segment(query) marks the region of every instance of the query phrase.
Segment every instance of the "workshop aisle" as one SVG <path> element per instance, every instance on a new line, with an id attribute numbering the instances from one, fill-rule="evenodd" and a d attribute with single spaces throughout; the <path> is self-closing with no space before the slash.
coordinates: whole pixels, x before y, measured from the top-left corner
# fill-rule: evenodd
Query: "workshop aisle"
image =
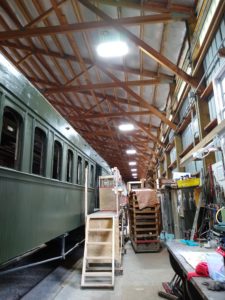
<path id="1" fill-rule="evenodd" d="M 62 300 L 75 300 L 73 299 L 82 300 L 152 300 L 163 299 L 158 296 L 158 291 L 162 289 L 161 282 L 170 280 L 174 274 L 170 266 L 167 250 L 164 248 L 160 253 L 141 253 L 135 254 L 129 241 L 126 246 L 127 252 L 124 256 L 123 267 L 124 270 L 123 275 L 115 277 L 115 286 L 114 290 L 110 289 L 81 289 L 80 286 L 81 279 L 82 259 L 81 259 L 74 265 L 73 269 L 68 271 L 68 275 L 64 276 L 64 281 L 59 281 L 56 289 L 56 282 L 60 278 L 56 275 L 52 274 L 49 280 L 49 287 L 55 285 L 55 289 L 47 289 L 43 295 L 44 287 L 41 288 L 42 292 L 41 299 L 43 300 L 47 299 Z"/>

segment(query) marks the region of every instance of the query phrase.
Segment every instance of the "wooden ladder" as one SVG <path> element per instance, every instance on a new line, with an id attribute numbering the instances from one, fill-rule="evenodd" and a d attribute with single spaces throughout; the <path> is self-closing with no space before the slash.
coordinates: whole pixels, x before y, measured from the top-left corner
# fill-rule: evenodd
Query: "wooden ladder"
<path id="1" fill-rule="evenodd" d="M 85 245 L 83 261 L 83 265 L 81 283 L 81 287 L 114 287 L 115 265 L 115 234 L 114 217 L 106 214 L 100 215 L 97 214 L 87 215 Z"/>

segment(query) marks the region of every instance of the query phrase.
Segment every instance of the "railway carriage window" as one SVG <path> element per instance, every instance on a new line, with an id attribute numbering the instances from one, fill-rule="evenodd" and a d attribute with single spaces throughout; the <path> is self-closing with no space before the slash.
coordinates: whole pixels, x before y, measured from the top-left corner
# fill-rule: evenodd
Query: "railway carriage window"
<path id="1" fill-rule="evenodd" d="M 90 186 L 93 187 L 94 187 L 94 167 L 95 166 L 91 165 L 90 172 Z"/>
<path id="2" fill-rule="evenodd" d="M 35 129 L 34 141 L 33 152 L 33 158 L 32 173 L 44 176 L 45 168 L 45 162 L 46 144 L 46 135 L 44 131 L 37 127 Z"/>
<path id="3" fill-rule="evenodd" d="M 89 165 L 88 161 L 85 160 L 85 170 L 84 177 L 84 181 L 85 183 L 85 178 L 86 174 L 85 176 L 86 172 L 86 168 L 88 173 L 88 175 L 87 173 L 88 177 L 90 176 L 89 171 Z M 89 178 L 87 178 L 87 184 L 89 187 Z"/>
<path id="4" fill-rule="evenodd" d="M 67 166 L 66 181 L 68 182 L 72 182 L 72 177 L 73 173 L 72 175 L 73 163 L 73 152 L 70 150 L 68 150 L 67 155 Z"/>
<path id="5" fill-rule="evenodd" d="M 0 165 L 6 167 L 15 169 L 19 169 L 20 165 L 21 147 L 21 140 L 22 136 L 21 134 L 23 121 L 22 123 L 22 117 L 14 110 L 8 107 L 4 108 L 3 119 L 0 146 Z"/>
<path id="6" fill-rule="evenodd" d="M 54 150 L 53 167 L 53 171 L 52 178 L 60 180 L 61 178 L 61 173 L 62 157 L 62 146 L 60 142 L 56 141 L 54 143 Z"/>
<path id="7" fill-rule="evenodd" d="M 80 184 L 82 183 L 82 159 L 79 155 L 78 157 L 77 164 L 77 182 L 75 183 Z"/>

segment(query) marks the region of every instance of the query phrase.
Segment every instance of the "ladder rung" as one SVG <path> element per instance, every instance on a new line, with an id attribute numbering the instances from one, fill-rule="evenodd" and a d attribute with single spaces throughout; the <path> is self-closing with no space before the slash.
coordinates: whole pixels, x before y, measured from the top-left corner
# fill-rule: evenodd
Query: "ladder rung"
<path id="1" fill-rule="evenodd" d="M 112 257 L 110 256 L 100 256 L 96 257 L 94 256 L 90 256 L 85 259 L 90 260 L 107 260 L 105 259 L 109 260 L 112 260 Z"/>
<path id="2" fill-rule="evenodd" d="M 94 228 L 87 230 L 90 232 L 112 232 L 112 229 L 105 228 L 99 229 L 101 228 Z"/>
<path id="3" fill-rule="evenodd" d="M 154 216 L 149 215 L 147 216 L 142 217 L 144 216 L 136 216 L 135 219 L 138 220 L 148 219 L 149 220 L 154 220 L 157 218 Z"/>
<path id="4" fill-rule="evenodd" d="M 104 283 L 86 283 L 82 284 L 82 287 L 112 287 L 115 285 L 108 283 L 110 284 Z"/>
<path id="5" fill-rule="evenodd" d="M 136 234 L 133 236 L 138 237 L 146 238 L 153 237 L 157 237 L 157 234 L 150 234 L 152 235 L 148 234 L 150 235 L 144 234 Z"/>
<path id="6" fill-rule="evenodd" d="M 86 272 L 85 271 L 84 276 L 89 277 L 112 277 L 112 272 Z"/>
<path id="7" fill-rule="evenodd" d="M 156 228 L 135 228 L 134 230 L 138 232 L 142 232 L 140 231 L 147 232 L 155 231 L 158 229 Z"/>
<path id="8" fill-rule="evenodd" d="M 87 242 L 88 245 L 112 245 L 112 243 L 110 242 Z"/>
<path id="9" fill-rule="evenodd" d="M 134 224 L 139 225 L 155 225 L 158 223 L 156 222 L 137 222 Z"/>

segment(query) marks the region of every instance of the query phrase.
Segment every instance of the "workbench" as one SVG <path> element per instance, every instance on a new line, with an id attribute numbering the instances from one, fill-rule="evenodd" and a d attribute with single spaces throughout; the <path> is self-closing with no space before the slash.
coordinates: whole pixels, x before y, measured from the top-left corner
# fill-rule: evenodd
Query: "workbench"
<path id="1" fill-rule="evenodd" d="M 184 244 L 177 240 L 167 241 L 166 245 L 169 253 L 170 263 L 176 274 L 180 276 L 183 282 L 184 286 L 184 299 L 187 300 L 191 299 L 192 300 L 202 300 L 200 299 L 209 300 L 225 300 L 225 291 L 212 291 L 207 289 L 207 286 L 203 285 L 203 282 L 209 282 L 212 278 L 200 277 L 193 277 L 189 282 L 187 279 L 187 273 L 195 271 L 192 266 L 188 263 L 184 257 L 184 251 L 188 255 L 194 252 L 200 252 L 204 253 L 215 252 L 215 249 L 207 249 L 203 247 L 197 246 L 188 246 Z"/>

